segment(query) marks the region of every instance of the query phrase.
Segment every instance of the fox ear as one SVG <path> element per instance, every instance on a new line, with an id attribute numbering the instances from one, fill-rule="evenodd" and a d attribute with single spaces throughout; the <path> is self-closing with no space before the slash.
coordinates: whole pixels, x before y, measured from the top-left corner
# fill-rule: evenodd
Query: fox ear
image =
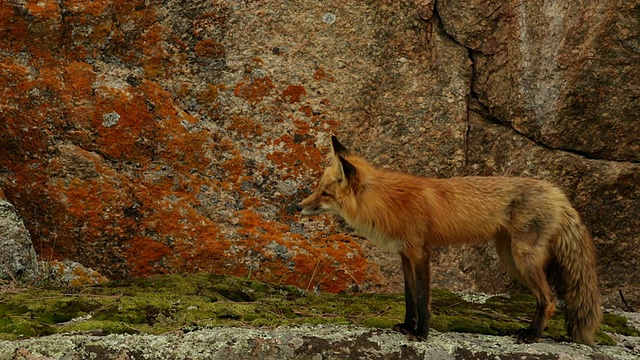
<path id="1" fill-rule="evenodd" d="M 355 178 L 357 171 L 355 166 L 349 162 L 343 157 L 341 155 L 337 155 L 338 159 L 340 160 L 341 170 L 344 179 L 351 181 Z"/>
<path id="2" fill-rule="evenodd" d="M 332 135 L 331 138 L 332 150 L 334 155 L 338 155 L 345 156 L 350 154 L 350 151 L 344 146 L 340 143 L 336 137 Z"/>

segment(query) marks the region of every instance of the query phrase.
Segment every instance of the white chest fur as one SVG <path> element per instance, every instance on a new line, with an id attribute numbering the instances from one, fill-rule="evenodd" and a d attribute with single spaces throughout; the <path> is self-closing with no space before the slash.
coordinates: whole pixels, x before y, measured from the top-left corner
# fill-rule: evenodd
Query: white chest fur
<path id="1" fill-rule="evenodd" d="M 404 241 L 401 239 L 394 238 L 380 232 L 375 229 L 368 227 L 358 227 L 354 226 L 355 231 L 358 235 L 363 237 L 369 240 L 376 245 L 386 250 L 394 253 L 398 253 L 403 251 L 405 247 Z"/>

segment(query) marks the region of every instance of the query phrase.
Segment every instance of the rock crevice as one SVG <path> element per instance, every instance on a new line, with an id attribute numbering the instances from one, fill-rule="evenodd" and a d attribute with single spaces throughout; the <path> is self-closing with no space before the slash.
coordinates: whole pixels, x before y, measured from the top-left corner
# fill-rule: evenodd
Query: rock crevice
<path id="1" fill-rule="evenodd" d="M 598 157 L 587 150 L 582 150 L 568 147 L 554 146 L 553 141 L 546 141 L 538 136 L 529 133 L 524 129 L 519 129 L 514 123 L 508 119 L 502 118 L 491 110 L 493 104 L 487 100 L 487 96 L 481 96 L 477 92 L 479 78 L 477 66 L 477 57 L 493 57 L 500 51 L 506 51 L 504 45 L 495 45 L 496 52 L 484 52 L 482 47 L 474 47 L 458 39 L 455 32 L 451 29 L 447 28 L 439 10 L 439 5 L 448 0 L 435 0 L 432 15 L 435 19 L 442 32 L 454 42 L 468 51 L 468 57 L 471 63 L 471 85 L 469 91 L 469 101 L 474 102 L 483 109 L 479 110 L 476 105 L 469 105 L 470 111 L 480 111 L 479 114 L 485 117 L 490 121 L 503 125 L 517 134 L 524 137 L 545 148 L 552 150 L 562 151 L 583 157 L 589 160 L 600 160 L 620 162 L 626 162 L 638 164 L 640 160 L 632 159 L 620 160 L 616 158 L 604 157 Z M 503 5 L 501 4 L 491 11 L 486 17 L 490 19 L 498 15 Z M 512 16 L 516 16 L 514 12 L 519 7 L 515 6 L 508 11 Z M 552 56 L 559 56 L 557 49 Z"/>

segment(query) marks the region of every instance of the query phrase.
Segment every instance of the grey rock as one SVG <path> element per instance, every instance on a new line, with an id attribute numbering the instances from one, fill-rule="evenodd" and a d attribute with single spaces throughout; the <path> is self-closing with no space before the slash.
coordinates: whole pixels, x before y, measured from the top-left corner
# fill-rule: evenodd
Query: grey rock
<path id="1" fill-rule="evenodd" d="M 0 191 L 0 279 L 5 280 L 25 282 L 35 279 L 38 274 L 38 266 L 36 254 L 33 247 L 29 233 L 14 206 L 5 199 Z"/>
<path id="2" fill-rule="evenodd" d="M 325 325 L 305 325 L 270 329 L 222 328 L 199 330 L 187 333 L 176 332 L 165 335 L 119 335 L 97 336 L 78 334 L 63 334 L 12 342 L 0 341 L 0 359 L 83 359 L 87 358 L 106 359 L 215 359 L 234 360 L 257 359 L 310 359 L 352 359 L 357 360 L 408 359 L 450 360 L 459 359 L 484 359 L 589 360 L 594 359 L 629 360 L 637 358 L 636 350 L 621 346 L 599 346 L 595 348 L 571 343 L 556 343 L 547 341 L 531 344 L 515 344 L 513 338 L 461 333 L 442 333 L 432 332 L 427 342 L 410 342 L 402 335 L 386 330 L 347 326 Z"/>

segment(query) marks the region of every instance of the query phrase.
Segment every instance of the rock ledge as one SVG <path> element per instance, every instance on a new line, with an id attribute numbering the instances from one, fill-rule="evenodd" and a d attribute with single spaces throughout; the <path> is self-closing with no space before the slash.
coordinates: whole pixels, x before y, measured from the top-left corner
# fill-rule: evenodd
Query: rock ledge
<path id="1" fill-rule="evenodd" d="M 462 333 L 444 333 L 432 332 L 430 339 L 424 343 L 409 342 L 403 336 L 388 330 L 336 325 L 306 325 L 271 329 L 256 329 L 232 327 L 204 329 L 186 333 L 178 332 L 162 335 L 115 335 L 101 336 L 78 334 L 63 334 L 12 342 L 0 341 L 0 359 L 229 359 L 401 359 L 592 359 L 636 359 L 640 348 L 637 337 L 620 338 L 617 346 L 599 346 L 594 349 L 587 346 L 570 343 L 556 343 L 549 340 L 534 344 L 515 344 L 512 338 Z"/>

